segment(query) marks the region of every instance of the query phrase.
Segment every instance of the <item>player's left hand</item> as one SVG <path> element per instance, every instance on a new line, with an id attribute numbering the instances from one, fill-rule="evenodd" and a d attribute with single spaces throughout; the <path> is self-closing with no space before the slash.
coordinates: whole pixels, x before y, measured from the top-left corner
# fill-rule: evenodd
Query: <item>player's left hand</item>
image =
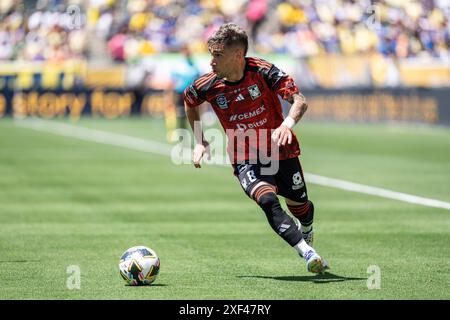
<path id="1" fill-rule="evenodd" d="M 291 129 L 284 125 L 282 125 L 273 131 L 272 136 L 272 140 L 279 146 L 284 146 L 286 143 L 291 144 L 292 140 L 292 133 Z"/>

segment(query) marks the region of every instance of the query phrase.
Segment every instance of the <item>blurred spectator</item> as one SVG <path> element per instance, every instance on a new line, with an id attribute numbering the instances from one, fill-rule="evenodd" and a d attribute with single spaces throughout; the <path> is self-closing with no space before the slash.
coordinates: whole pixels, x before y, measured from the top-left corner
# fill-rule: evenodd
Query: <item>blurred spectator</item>
<path id="1" fill-rule="evenodd" d="M 114 34 L 108 42 L 107 47 L 108 45 L 108 52 L 115 62 L 116 61 L 121 62 L 125 61 L 125 48 L 124 50 L 125 42 L 127 37 L 126 32 L 126 27 L 124 26 L 118 33 Z"/>
<path id="2" fill-rule="evenodd" d="M 183 55 L 183 59 L 180 63 L 176 65 L 172 72 L 171 76 L 172 82 L 172 100 L 175 107 L 177 121 L 176 122 L 176 128 L 186 128 L 186 116 L 184 106 L 183 93 L 187 86 L 200 76 L 200 72 L 198 67 L 194 63 L 190 50 L 188 46 L 184 45 L 181 50 L 181 52 Z"/>
<path id="3" fill-rule="evenodd" d="M 253 42 L 255 42 L 257 37 L 259 27 L 260 27 L 266 17 L 267 10 L 268 8 L 267 4 L 267 0 L 249 0 L 246 13 L 246 17 L 250 25 L 251 32 L 250 33 Z"/>

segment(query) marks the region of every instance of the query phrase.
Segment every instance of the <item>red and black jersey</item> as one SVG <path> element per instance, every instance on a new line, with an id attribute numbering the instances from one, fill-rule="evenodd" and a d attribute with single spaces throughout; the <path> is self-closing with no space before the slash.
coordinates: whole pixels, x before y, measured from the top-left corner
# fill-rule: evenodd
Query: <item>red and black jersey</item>
<path id="1" fill-rule="evenodd" d="M 293 79 L 271 63 L 259 58 L 247 57 L 244 75 L 240 81 L 230 82 L 218 77 L 214 72 L 207 73 L 196 80 L 184 90 L 184 102 L 189 107 L 196 107 L 205 101 L 209 102 L 217 115 L 228 137 L 228 152 L 234 164 L 238 160 L 246 160 L 259 158 L 260 153 L 268 151 L 270 157 L 275 155 L 270 153 L 271 148 L 277 148 L 280 160 L 296 157 L 300 154 L 299 143 L 294 133 L 291 144 L 280 147 L 272 146 L 271 133 L 280 126 L 284 119 L 278 95 L 285 100 L 289 100 L 291 96 L 299 91 Z"/>

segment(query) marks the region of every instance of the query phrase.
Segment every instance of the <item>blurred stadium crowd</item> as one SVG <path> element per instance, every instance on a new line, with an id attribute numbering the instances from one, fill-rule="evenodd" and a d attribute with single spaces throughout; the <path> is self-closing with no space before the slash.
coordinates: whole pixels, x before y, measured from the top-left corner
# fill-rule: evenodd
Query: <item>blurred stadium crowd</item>
<path id="1" fill-rule="evenodd" d="M 292 76 L 315 106 L 316 119 L 362 119 L 377 121 L 381 119 L 408 120 L 434 123 L 450 117 L 447 106 L 450 94 L 450 0 L 238 0 L 0 0 L 0 116 L 11 113 L 16 116 L 39 115 L 46 117 L 67 114 L 76 119 L 82 111 L 111 118 L 137 112 L 157 117 L 164 114 L 167 125 L 176 123 L 175 107 L 179 83 L 190 83 L 186 76 L 210 72 L 210 61 L 206 41 L 221 24 L 231 21 L 240 25 L 249 33 L 249 54 L 267 59 Z M 419 100 L 416 92 L 424 87 L 429 97 Z M 380 95 L 375 90 L 385 90 Z"/>
<path id="2" fill-rule="evenodd" d="M 187 43 L 194 54 L 206 52 L 205 40 L 222 23 L 232 21 L 244 26 L 250 33 L 250 50 L 260 53 L 281 53 L 301 58 L 333 53 L 349 55 L 359 53 L 376 52 L 385 56 L 404 58 L 423 56 L 448 59 L 450 55 L 450 0 L 405 1 L 397 0 L 372 1 L 364 0 L 345 1 L 341 0 L 166 0 L 45 0 L 31 1 L 1 0 L 0 5 L 0 60 L 51 61 L 88 58 L 106 53 L 114 61 L 126 61 L 136 57 L 165 52 L 177 52 L 182 45 Z"/>

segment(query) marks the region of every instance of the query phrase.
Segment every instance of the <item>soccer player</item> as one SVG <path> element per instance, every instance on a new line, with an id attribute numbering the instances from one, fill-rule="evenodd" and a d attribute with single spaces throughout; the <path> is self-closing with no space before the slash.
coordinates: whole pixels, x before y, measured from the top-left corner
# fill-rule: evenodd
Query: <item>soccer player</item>
<path id="1" fill-rule="evenodd" d="M 300 151 L 298 140 L 291 129 L 302 117 L 308 107 L 304 97 L 299 91 L 293 79 L 271 63 L 259 58 L 247 57 L 248 39 L 246 32 L 235 24 L 229 23 L 221 26 L 208 40 L 208 48 L 212 58 L 210 63 L 212 71 L 198 78 L 184 91 L 184 99 L 186 115 L 194 132 L 196 143 L 192 155 L 194 166 L 200 169 L 202 156 L 209 153 L 209 144 L 205 139 L 201 130 L 200 117 L 198 106 L 205 101 L 209 102 L 217 115 L 228 137 L 228 145 L 227 150 L 233 165 L 234 172 L 246 194 L 262 208 L 272 229 L 290 245 L 295 248 L 300 256 L 305 258 L 308 272 L 321 273 L 329 266 L 313 248 L 313 230 L 314 206 L 308 197 L 302 169 L 299 159 Z M 293 218 L 282 209 L 277 195 L 284 197 L 289 210 L 300 222 L 299 228 Z M 291 104 L 288 116 L 284 119 L 278 95 Z"/>

